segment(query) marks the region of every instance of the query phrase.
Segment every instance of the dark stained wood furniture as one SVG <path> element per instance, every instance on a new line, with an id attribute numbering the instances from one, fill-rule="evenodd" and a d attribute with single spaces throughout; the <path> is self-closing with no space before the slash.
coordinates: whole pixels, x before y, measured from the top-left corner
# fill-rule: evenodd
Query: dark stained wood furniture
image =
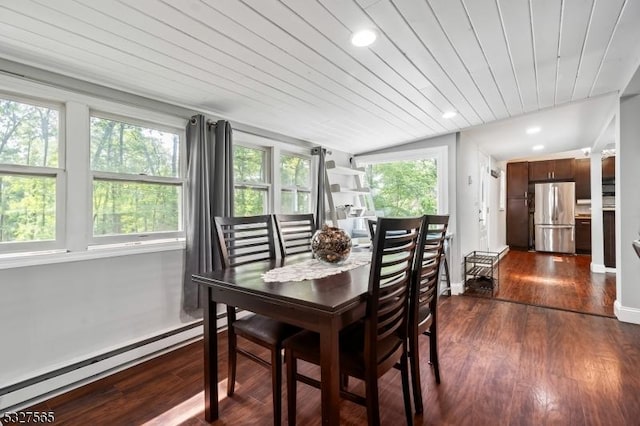
<path id="1" fill-rule="evenodd" d="M 227 392 L 229 396 L 234 394 L 236 380 L 237 360 L 237 353 L 244 356 L 271 370 L 272 378 L 273 408 L 273 418 L 275 426 L 281 424 L 282 355 L 282 341 L 300 330 L 292 325 L 280 322 L 264 316 L 253 314 L 236 320 L 236 305 L 227 304 L 228 344 L 228 350 L 229 354 Z M 219 247 L 225 269 L 241 265 L 268 260 L 272 260 L 276 258 L 275 239 L 272 216 L 268 215 L 246 217 L 214 218 Z M 238 336 L 264 347 L 270 351 L 270 362 L 250 351 L 238 346 Z"/>
<path id="2" fill-rule="evenodd" d="M 218 371 L 216 363 L 218 352 L 216 333 L 216 303 L 224 303 L 244 309 L 318 333 L 321 344 L 320 359 L 322 422 L 327 425 L 339 425 L 339 401 L 340 387 L 338 338 L 340 330 L 364 317 L 368 290 L 369 266 L 364 266 L 320 279 L 299 282 L 269 283 L 263 281 L 261 275 L 274 268 L 289 263 L 311 258 L 311 254 L 302 254 L 279 260 L 270 260 L 192 276 L 194 281 L 203 286 L 204 330 L 204 345 L 205 419 L 210 422 L 218 418 Z"/>
<path id="3" fill-rule="evenodd" d="M 576 252 L 580 254 L 591 254 L 591 218 L 575 218 L 575 244 Z"/>
<path id="4" fill-rule="evenodd" d="M 529 167 L 527 162 L 507 163 L 507 201 L 506 206 L 507 210 L 506 215 L 507 220 L 506 225 L 506 242 L 511 247 L 527 249 L 529 244 L 529 195 L 528 191 L 529 179 Z"/>
<path id="5" fill-rule="evenodd" d="M 574 180 L 574 158 L 568 158 L 566 159 L 560 159 L 540 161 L 529 162 L 529 181 L 535 182 L 566 181 L 570 181 Z"/>
<path id="6" fill-rule="evenodd" d="M 590 171 L 591 167 L 591 161 L 588 157 L 583 159 L 575 159 L 575 168 L 574 172 L 575 178 L 575 196 L 576 200 L 585 199 L 591 199 Z"/>
<path id="7" fill-rule="evenodd" d="M 436 383 L 440 384 L 440 376 L 438 352 L 437 315 L 439 268 L 444 256 L 444 247 L 449 218 L 448 216 L 427 215 L 423 218 L 422 231 L 418 245 L 416 266 L 411 287 L 409 319 L 408 345 L 414 401 L 416 413 L 423 413 L 423 403 L 420 373 L 420 362 L 419 335 L 429 336 L 430 344 L 430 363 L 433 367 Z"/>
<path id="8" fill-rule="evenodd" d="M 602 179 L 610 181 L 615 179 L 615 156 L 610 156 L 602 160 Z"/>
<path id="9" fill-rule="evenodd" d="M 603 211 L 603 231 L 604 253 L 604 263 L 605 267 L 616 268 L 616 258 L 615 235 L 615 211 Z"/>
<path id="10" fill-rule="evenodd" d="M 315 223 L 313 214 L 275 214 L 274 216 L 276 227 L 280 242 L 280 252 L 282 257 L 295 254 L 311 251 L 311 238 L 315 231 Z"/>
<path id="11" fill-rule="evenodd" d="M 411 285 L 415 277 L 414 270 L 415 254 L 422 218 L 380 218 L 377 222 L 373 245 L 373 253 L 369 277 L 367 314 L 364 320 L 341 332 L 339 343 L 339 369 L 341 373 L 365 381 L 365 397 L 345 390 L 340 393 L 342 397 L 367 407 L 368 425 L 380 425 L 378 389 L 378 378 L 394 367 L 399 362 L 401 371 L 405 410 L 408 424 L 413 425 L 409 386 L 409 373 L 407 353 L 407 324 L 409 313 L 409 298 Z M 319 366 L 322 343 L 317 333 L 304 331 L 284 341 L 287 377 L 288 413 L 289 424 L 294 426 L 296 419 L 296 385 L 298 380 L 320 388 L 324 376 L 320 382 L 299 373 L 297 369 L 298 358 Z"/>

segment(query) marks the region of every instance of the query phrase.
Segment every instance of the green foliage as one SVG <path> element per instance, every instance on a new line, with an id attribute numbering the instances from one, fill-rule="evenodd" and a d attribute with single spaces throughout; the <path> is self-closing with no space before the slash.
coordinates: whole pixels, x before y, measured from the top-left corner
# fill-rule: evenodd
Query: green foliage
<path id="1" fill-rule="evenodd" d="M 95 180 L 93 187 L 93 223 L 94 235 L 111 235 L 152 232 L 173 231 L 180 229 L 180 212 L 181 198 L 179 186 L 167 184 L 101 180 Z M 175 177 L 179 176 L 178 163 L 178 135 L 106 119 L 91 117 L 91 169 L 97 171 L 164 177 Z"/>
<path id="2" fill-rule="evenodd" d="M 55 209 L 56 203 L 55 178 L 38 176 L 16 175 L 5 173 L 0 175 L 0 242 L 18 242 L 55 239 L 56 224 Z M 37 167 L 58 167 L 58 158 L 59 114 L 57 110 L 13 101 L 0 99 L 0 163 L 14 165 Z"/>
<path id="3" fill-rule="evenodd" d="M 98 171 L 168 177 L 175 177 L 179 176 L 178 163 L 178 136 L 175 134 L 137 126 L 126 123 L 94 117 L 91 117 L 91 166 L 92 170 Z"/>
<path id="4" fill-rule="evenodd" d="M 375 207 L 380 215 L 388 217 L 403 217 L 437 213 L 437 169 L 435 159 L 423 160 L 401 161 L 368 165 L 366 177 L 368 185 L 371 189 Z"/>
<path id="5" fill-rule="evenodd" d="M 55 178 L 47 177 L 27 177 L 7 175 L 0 175 L 0 242 L 19 242 L 55 239 L 55 209 L 56 203 Z"/>
<path id="6" fill-rule="evenodd" d="M 57 167 L 58 163 L 58 140 L 59 114 L 57 110 L 6 100 L 0 99 L 0 163 L 30 166 Z"/>

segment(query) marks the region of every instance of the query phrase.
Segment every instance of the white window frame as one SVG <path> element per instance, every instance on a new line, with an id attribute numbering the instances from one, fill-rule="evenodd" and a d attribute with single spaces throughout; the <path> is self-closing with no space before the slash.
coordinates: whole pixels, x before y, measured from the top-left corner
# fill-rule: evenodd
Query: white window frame
<path id="1" fill-rule="evenodd" d="M 313 162 L 310 154 L 304 154 L 287 150 L 282 150 L 278 158 L 277 166 L 280 168 L 282 156 L 291 156 L 301 158 L 309 161 L 310 165 L 309 172 L 309 179 L 308 186 L 292 185 L 283 185 L 281 178 L 279 179 L 280 193 L 281 195 L 283 191 L 289 191 L 293 193 L 295 210 L 298 208 L 298 198 L 297 196 L 299 192 L 304 192 L 309 194 L 310 201 L 312 204 L 313 184 Z M 282 201 L 277 205 L 280 213 L 282 209 Z M 308 213 L 312 213 L 313 207 L 310 203 Z"/>
<path id="2" fill-rule="evenodd" d="M 62 103 L 33 98 L 26 96 L 17 96 L 0 91 L 0 99 L 31 105 L 38 107 L 53 109 L 58 112 L 58 139 L 57 143 L 58 159 L 58 167 L 30 166 L 0 163 L 0 174 L 13 176 L 38 177 L 51 177 L 55 179 L 56 194 L 55 207 L 56 211 L 55 218 L 55 240 L 43 240 L 12 242 L 6 242 L 0 243 L 0 255 L 22 252 L 47 251 L 63 250 L 66 242 L 66 208 L 65 204 L 66 194 L 66 175 L 65 164 L 66 130 L 65 125 L 66 121 L 65 108 Z"/>
<path id="3" fill-rule="evenodd" d="M 414 149 L 402 151 L 356 156 L 357 165 L 387 163 L 403 161 L 436 159 L 437 179 L 436 187 L 437 191 L 437 214 L 446 214 L 449 210 L 448 173 L 448 158 L 449 154 L 448 146 L 437 146 L 418 149 Z"/>
<path id="4" fill-rule="evenodd" d="M 124 243 L 139 243 L 151 241 L 163 241 L 185 237 L 184 213 L 186 192 L 186 136 L 185 129 L 174 127 L 148 120 L 106 112 L 102 110 L 90 109 L 89 118 L 96 118 L 121 122 L 128 124 L 177 134 L 179 138 L 179 149 L 178 177 L 165 177 L 101 171 L 95 171 L 91 169 L 91 158 L 87 159 L 90 177 L 89 190 L 89 217 L 87 221 L 88 228 L 89 244 L 94 246 Z M 166 231 L 109 235 L 94 235 L 93 214 L 93 184 L 97 181 L 145 183 L 178 186 L 180 190 L 180 206 L 178 222 L 179 229 L 175 231 Z M 91 142 L 89 133 L 89 144 Z"/>
<path id="5" fill-rule="evenodd" d="M 310 177 L 311 175 L 310 190 L 311 204 L 310 208 L 312 213 L 314 208 L 313 201 L 316 194 L 316 190 L 314 186 L 314 177 L 317 176 L 317 166 L 310 153 L 311 146 L 307 147 L 277 140 L 238 130 L 234 130 L 234 139 L 233 144 L 255 149 L 264 149 L 267 153 L 267 164 L 265 170 L 267 178 L 269 206 L 266 214 L 282 213 L 281 194 L 280 158 L 282 154 L 298 156 L 311 159 L 311 164 Z M 234 188 L 238 186 L 238 182 L 234 182 Z"/>

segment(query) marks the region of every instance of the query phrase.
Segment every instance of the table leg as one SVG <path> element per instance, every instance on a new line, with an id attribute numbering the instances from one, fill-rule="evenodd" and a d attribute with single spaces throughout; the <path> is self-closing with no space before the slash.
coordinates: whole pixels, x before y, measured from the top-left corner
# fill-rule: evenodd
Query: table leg
<path id="1" fill-rule="evenodd" d="M 339 356 L 339 330 L 335 321 L 330 320 L 320 333 L 321 349 L 321 388 L 322 422 L 323 425 L 339 425 L 339 403 L 340 381 Z"/>
<path id="2" fill-rule="evenodd" d="M 204 331 L 203 335 L 204 347 L 204 384 L 205 406 L 205 418 L 207 422 L 213 422 L 219 418 L 218 403 L 218 358 L 217 335 L 217 315 L 216 302 L 211 300 L 212 290 L 209 286 L 203 286 L 202 292 L 203 320 L 203 327 Z"/>

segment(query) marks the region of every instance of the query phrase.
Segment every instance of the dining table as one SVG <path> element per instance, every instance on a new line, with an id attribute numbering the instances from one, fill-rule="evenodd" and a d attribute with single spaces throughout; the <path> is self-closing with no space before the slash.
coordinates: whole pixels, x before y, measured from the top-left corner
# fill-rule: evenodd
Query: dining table
<path id="1" fill-rule="evenodd" d="M 284 258 L 251 263 L 200 274 L 194 274 L 191 279 L 202 287 L 204 339 L 204 373 L 205 419 L 211 423 L 219 418 L 218 393 L 218 374 L 217 303 L 226 304 L 319 333 L 321 345 L 320 364 L 322 425 L 339 425 L 340 374 L 339 359 L 339 336 L 341 329 L 365 317 L 368 289 L 370 265 L 368 261 L 361 265 L 345 271 L 332 271 L 333 265 L 323 265 L 331 275 L 299 281 L 268 281 L 263 277 L 271 270 L 302 262 L 313 262 L 309 253 Z"/>

